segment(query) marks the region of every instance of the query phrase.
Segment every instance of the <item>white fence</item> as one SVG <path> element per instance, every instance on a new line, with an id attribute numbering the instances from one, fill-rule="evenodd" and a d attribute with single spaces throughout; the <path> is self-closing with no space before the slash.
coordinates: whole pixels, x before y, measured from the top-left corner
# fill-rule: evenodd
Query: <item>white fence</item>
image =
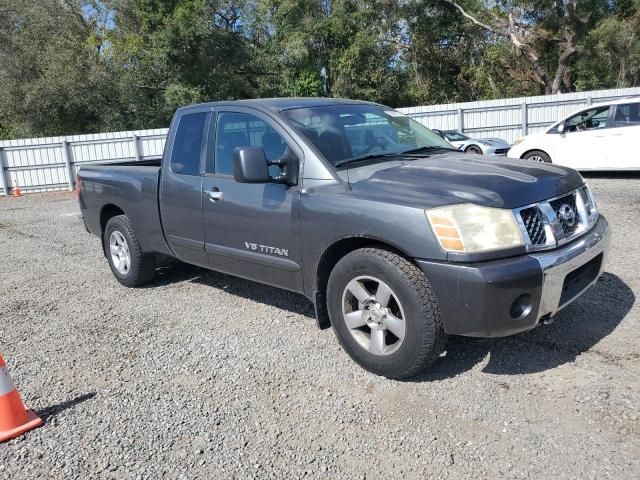
<path id="1" fill-rule="evenodd" d="M 563 117 L 584 106 L 596 103 L 632 96 L 640 96 L 640 88 L 630 88 L 594 91 L 565 94 L 514 98 L 441 105 L 411 107 L 398 109 L 430 128 L 445 130 L 456 130 L 476 138 L 488 137 L 501 138 L 511 143 L 521 136 L 540 131 Z"/>
<path id="2" fill-rule="evenodd" d="M 0 141 L 0 193 L 5 195 L 18 185 L 23 192 L 34 192 L 74 189 L 76 170 L 86 164 L 145 160 L 161 158 L 167 129 L 133 131 L 32 139 Z M 529 97 L 405 108 L 399 109 L 431 128 L 460 131 L 474 137 L 486 136 L 503 138 L 510 142 L 520 136 L 539 131 L 562 117 L 583 106 L 593 103 L 640 94 L 640 88 L 628 88 L 546 96 Z"/>
<path id="3" fill-rule="evenodd" d="M 78 168 L 87 164 L 158 159 L 162 156 L 167 129 L 145 130 L 43 138 L 0 141 L 0 193 L 5 194 L 17 185 L 23 192 L 38 192 L 58 190 L 72 190 L 75 185 L 75 178 Z"/>

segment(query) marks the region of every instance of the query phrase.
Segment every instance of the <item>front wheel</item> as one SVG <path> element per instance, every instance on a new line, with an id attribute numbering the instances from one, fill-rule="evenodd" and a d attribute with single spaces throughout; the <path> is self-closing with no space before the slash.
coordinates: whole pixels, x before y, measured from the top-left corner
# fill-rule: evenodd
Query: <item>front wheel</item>
<path id="1" fill-rule="evenodd" d="M 446 342 L 446 336 L 440 318 L 437 302 L 428 281 L 421 270 L 404 258 L 390 251 L 374 248 L 366 248 L 350 252 L 338 262 L 330 275 L 327 293 L 328 310 L 333 328 L 342 347 L 360 366 L 373 373 L 395 379 L 409 378 L 426 369 L 443 352 Z"/>
<path id="2" fill-rule="evenodd" d="M 526 153 L 522 158 L 528 160 L 541 163 L 552 163 L 550 156 L 546 152 L 535 150 Z"/>
<path id="3" fill-rule="evenodd" d="M 482 151 L 480 147 L 475 145 L 471 145 L 465 149 L 465 153 L 476 154 L 482 154 Z"/>
<path id="4" fill-rule="evenodd" d="M 103 237 L 103 247 L 113 274 L 122 285 L 129 287 L 138 287 L 152 280 L 155 275 L 155 262 L 152 255 L 144 253 L 132 224 L 126 215 L 118 215 L 110 219 L 106 225 Z"/>

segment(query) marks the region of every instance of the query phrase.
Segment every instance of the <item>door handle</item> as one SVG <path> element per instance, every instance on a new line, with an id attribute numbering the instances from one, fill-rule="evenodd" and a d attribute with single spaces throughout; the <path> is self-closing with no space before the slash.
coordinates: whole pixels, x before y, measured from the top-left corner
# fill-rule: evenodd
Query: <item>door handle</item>
<path id="1" fill-rule="evenodd" d="M 210 201 L 215 202 L 222 200 L 223 200 L 224 196 L 223 192 L 219 191 L 218 187 L 214 187 L 214 188 L 207 192 L 209 197 Z"/>

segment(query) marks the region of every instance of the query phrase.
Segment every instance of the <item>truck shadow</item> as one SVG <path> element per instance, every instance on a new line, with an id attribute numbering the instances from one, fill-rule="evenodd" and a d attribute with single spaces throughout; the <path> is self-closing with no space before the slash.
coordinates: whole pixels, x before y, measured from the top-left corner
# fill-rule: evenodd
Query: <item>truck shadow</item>
<path id="1" fill-rule="evenodd" d="M 577 300 L 558 313 L 553 324 L 541 326 L 529 332 L 509 337 L 489 339 L 450 336 L 446 354 L 440 358 L 425 372 L 408 381 L 415 382 L 428 382 L 452 378 L 472 369 L 489 357 L 487 364 L 482 368 L 482 372 L 498 375 L 515 375 L 540 372 L 571 362 L 578 356 L 587 351 L 595 352 L 604 362 L 615 363 L 626 358 L 616 357 L 615 352 L 602 352 L 594 348 L 601 340 L 611 333 L 625 317 L 635 303 L 635 295 L 626 283 L 614 274 L 605 273 L 596 284 Z M 160 270 L 156 279 L 149 288 L 188 281 L 223 290 L 230 294 L 265 304 L 315 320 L 313 304 L 302 295 L 224 274 L 184 264 L 179 263 L 169 268 Z"/>
<path id="2" fill-rule="evenodd" d="M 601 351 L 594 347 L 615 329 L 631 309 L 635 301 L 635 294 L 618 276 L 606 272 L 596 284 L 577 300 L 558 313 L 553 324 L 541 326 L 528 332 L 510 337 L 490 339 L 480 339 L 461 337 L 450 337 L 446 355 L 437 360 L 428 371 L 411 380 L 421 382 L 436 381 L 454 377 L 471 369 L 489 357 L 487 364 L 482 368 L 482 372 L 498 375 L 517 375 L 541 372 L 575 360 L 577 356 L 589 351 L 598 355 L 603 362 L 612 364 L 629 359 L 609 351 Z"/>
<path id="3" fill-rule="evenodd" d="M 307 317 L 315 322 L 314 305 L 303 295 L 225 274 L 179 262 L 171 266 L 159 270 L 155 280 L 144 288 L 152 288 L 187 281 L 204 285 L 221 290 L 233 295 L 248 299 Z"/>

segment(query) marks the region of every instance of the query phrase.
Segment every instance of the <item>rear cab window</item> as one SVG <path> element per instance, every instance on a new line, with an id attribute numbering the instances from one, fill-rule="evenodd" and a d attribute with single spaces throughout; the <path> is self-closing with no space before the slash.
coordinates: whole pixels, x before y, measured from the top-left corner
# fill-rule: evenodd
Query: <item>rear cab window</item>
<path id="1" fill-rule="evenodd" d="M 202 148 L 207 116 L 206 112 L 186 113 L 180 118 L 173 145 L 170 166 L 172 172 L 178 174 L 195 176 L 200 175 L 201 165 Z"/>

